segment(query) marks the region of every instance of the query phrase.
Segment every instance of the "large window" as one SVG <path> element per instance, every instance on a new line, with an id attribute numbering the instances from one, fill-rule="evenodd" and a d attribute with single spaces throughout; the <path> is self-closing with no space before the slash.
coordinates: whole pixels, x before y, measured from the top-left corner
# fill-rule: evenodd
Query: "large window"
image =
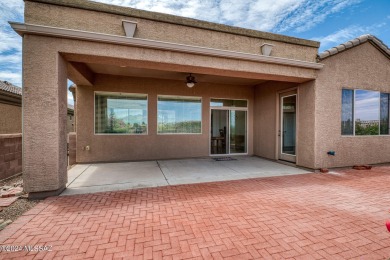
<path id="1" fill-rule="evenodd" d="M 158 133 L 163 134 L 174 134 L 178 133 L 182 134 L 185 133 L 189 134 L 196 133 L 201 133 L 201 123 L 202 119 L 201 102 L 201 98 L 195 97 L 184 97 L 162 96 L 158 96 Z"/>
<path id="2" fill-rule="evenodd" d="M 341 133 L 343 135 L 389 135 L 389 94 L 366 90 L 358 90 L 342 89 L 342 110 Z"/>
<path id="3" fill-rule="evenodd" d="M 354 92 L 353 90 L 343 89 L 342 92 L 342 116 L 341 131 L 342 135 L 353 135 L 354 133 L 354 125 L 353 127 L 354 121 L 353 113 L 354 109 L 353 105 L 354 103 Z"/>
<path id="4" fill-rule="evenodd" d="M 95 93 L 95 134 L 147 134 L 147 95 L 139 94 L 124 94 L 102 93 Z"/>
<path id="5" fill-rule="evenodd" d="M 389 110 L 390 104 L 390 94 L 386 93 L 381 93 L 380 96 L 380 134 L 386 135 L 390 134 L 389 128 L 389 116 L 390 108 Z"/>

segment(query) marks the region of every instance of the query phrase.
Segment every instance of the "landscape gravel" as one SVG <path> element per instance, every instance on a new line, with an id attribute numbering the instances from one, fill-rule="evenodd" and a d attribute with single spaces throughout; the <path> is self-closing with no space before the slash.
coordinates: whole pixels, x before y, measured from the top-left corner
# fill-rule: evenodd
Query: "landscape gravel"
<path id="1" fill-rule="evenodd" d="M 20 216 L 27 211 L 32 208 L 39 203 L 39 200 L 29 200 L 26 195 L 21 195 L 23 196 L 19 196 L 18 200 L 17 200 L 9 206 L 7 207 L 1 207 L 0 210 L 0 220 L 6 221 L 9 220 L 14 221 Z M 20 186 L 23 182 L 22 175 L 20 175 L 9 179 L 1 181 L 0 182 L 0 189 L 5 186 L 13 186 L 11 187 L 18 185 Z"/>

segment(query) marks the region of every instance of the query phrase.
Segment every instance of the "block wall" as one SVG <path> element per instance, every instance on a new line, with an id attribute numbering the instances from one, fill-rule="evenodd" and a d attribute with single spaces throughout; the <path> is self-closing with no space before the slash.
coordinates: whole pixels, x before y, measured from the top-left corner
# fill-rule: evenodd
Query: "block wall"
<path id="1" fill-rule="evenodd" d="M 0 180 L 10 177 L 14 175 L 22 172 L 22 134 L 13 134 L 11 135 L 0 135 Z"/>

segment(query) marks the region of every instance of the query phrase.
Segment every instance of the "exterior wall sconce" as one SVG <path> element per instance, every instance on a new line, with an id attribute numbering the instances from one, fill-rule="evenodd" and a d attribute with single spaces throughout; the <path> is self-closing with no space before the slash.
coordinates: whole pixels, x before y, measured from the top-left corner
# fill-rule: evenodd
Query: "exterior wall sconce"
<path id="1" fill-rule="evenodd" d="M 126 36 L 127 37 L 132 37 L 130 38 L 134 37 L 134 34 L 137 27 L 137 22 L 132 21 L 122 20 L 122 24 L 124 28 Z"/>
<path id="2" fill-rule="evenodd" d="M 261 47 L 260 46 L 262 55 L 269 56 L 270 56 L 272 50 L 274 45 L 266 43 L 264 43 Z"/>
<path id="3" fill-rule="evenodd" d="M 195 83 L 197 83 L 194 76 L 192 76 L 191 72 L 190 75 L 186 77 L 186 84 L 188 88 L 190 88 L 194 87 Z"/>

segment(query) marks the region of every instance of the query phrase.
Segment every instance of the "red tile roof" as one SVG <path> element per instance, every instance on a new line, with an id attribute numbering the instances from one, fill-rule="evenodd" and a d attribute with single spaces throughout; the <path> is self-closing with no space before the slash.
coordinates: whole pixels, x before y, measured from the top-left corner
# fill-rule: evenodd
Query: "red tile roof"
<path id="1" fill-rule="evenodd" d="M 6 81 L 1 81 L 0 79 L 0 90 L 2 90 L 13 94 L 20 95 L 21 97 L 22 93 L 22 88 L 16 86 Z"/>
<path id="2" fill-rule="evenodd" d="M 367 35 L 362 35 L 354 39 L 327 50 L 323 52 L 318 54 L 318 60 L 322 60 L 329 57 L 337 54 L 346 50 L 362 44 L 366 42 L 370 42 L 373 44 L 383 53 L 389 58 L 390 58 L 390 50 L 388 46 L 384 44 L 381 40 L 373 35 L 369 34 L 365 34 Z"/>

